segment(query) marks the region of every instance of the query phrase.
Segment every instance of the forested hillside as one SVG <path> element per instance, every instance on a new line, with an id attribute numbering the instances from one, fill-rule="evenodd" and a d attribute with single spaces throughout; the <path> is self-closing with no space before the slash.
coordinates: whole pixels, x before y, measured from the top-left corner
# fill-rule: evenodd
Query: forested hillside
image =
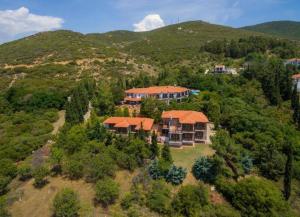
<path id="1" fill-rule="evenodd" d="M 44 32 L 0 46 L 0 216 L 21 216 L 25 213 L 37 216 L 135 216 L 226 217 L 299 216 L 300 210 L 300 107 L 299 96 L 292 81 L 292 75 L 299 73 L 300 67 L 283 64 L 286 59 L 300 56 L 300 49 L 297 42 L 259 33 L 195 21 L 173 25 L 148 32 L 138 33 L 122 31 L 85 35 L 68 31 Z M 155 119 L 156 124 L 160 122 L 162 112 L 169 110 L 191 110 L 203 112 L 214 125 L 211 145 L 200 144 L 180 150 L 159 143 L 156 133 L 149 135 L 142 128 L 136 133 L 127 137 L 119 136 L 107 130 L 102 123 L 108 116 L 141 116 Z M 155 85 L 173 85 L 200 90 L 199 95 L 192 95 L 181 102 L 173 101 L 169 104 L 150 98 L 142 101 L 139 111 L 120 105 L 126 89 L 137 87 L 147 87 Z M 53 124 L 64 110 L 66 123 L 57 135 L 52 134 Z M 211 73 L 218 63 L 237 70 L 235 75 Z M 91 112 L 88 121 L 84 118 L 87 112 Z M 147 136 L 152 138 L 148 144 Z"/>
<path id="2" fill-rule="evenodd" d="M 290 21 L 272 21 L 274 22 L 269 22 L 255 25 L 251 26 L 242 27 L 242 29 L 248 30 L 251 31 L 259 32 L 276 36 L 290 39 L 295 40 L 300 40 L 300 22 Z"/>

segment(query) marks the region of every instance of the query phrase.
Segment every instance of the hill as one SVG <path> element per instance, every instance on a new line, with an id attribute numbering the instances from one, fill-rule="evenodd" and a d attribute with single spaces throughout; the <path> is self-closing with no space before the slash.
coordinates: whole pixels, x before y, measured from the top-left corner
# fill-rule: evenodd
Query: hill
<path id="1" fill-rule="evenodd" d="M 241 29 L 252 31 L 269 34 L 276 36 L 290 39 L 295 40 L 300 40 L 300 22 L 292 21 L 274 21 L 272 22 L 268 22 L 251 26 L 242 27 Z"/>
<path id="2" fill-rule="evenodd" d="M 138 57 L 143 56 L 147 58 L 150 57 L 156 61 L 165 59 L 166 61 L 172 59 L 171 57 L 177 57 L 181 59 L 190 59 L 199 52 L 199 49 L 204 42 L 216 39 L 231 39 L 244 37 L 260 34 L 244 30 L 206 23 L 201 21 L 192 21 L 168 26 L 148 32 L 143 32 L 139 33 L 127 31 L 117 31 L 100 34 L 84 34 L 63 30 L 39 33 L 35 35 L 22 39 L 4 44 L 0 46 L 0 64 L 28 64 L 36 62 L 47 62 L 71 60 L 96 57 L 111 57 L 116 55 L 121 52 Z"/>

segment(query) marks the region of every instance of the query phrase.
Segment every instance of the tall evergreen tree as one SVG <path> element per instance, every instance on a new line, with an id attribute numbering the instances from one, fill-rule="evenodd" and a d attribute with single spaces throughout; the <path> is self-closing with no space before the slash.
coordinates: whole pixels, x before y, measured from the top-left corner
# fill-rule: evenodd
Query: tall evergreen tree
<path id="1" fill-rule="evenodd" d="M 151 136 L 151 144 L 150 148 L 151 154 L 152 159 L 158 156 L 159 156 L 159 149 L 157 141 L 157 136 L 155 132 L 153 131 L 152 135 Z"/>
<path id="2" fill-rule="evenodd" d="M 294 105 L 294 109 L 293 118 L 296 124 L 299 122 L 300 116 L 299 118 L 300 108 L 299 98 L 298 93 L 296 99 L 294 103 L 295 103 Z"/>
<path id="3" fill-rule="evenodd" d="M 297 105 L 296 106 L 297 102 L 298 101 L 299 101 L 298 97 L 297 88 L 297 84 L 295 84 L 293 88 L 292 96 L 291 101 L 291 106 L 294 111 L 295 109 Z"/>
<path id="4" fill-rule="evenodd" d="M 293 151 L 292 146 L 290 143 L 286 149 L 286 151 L 287 159 L 285 167 L 284 184 L 284 196 L 286 200 L 288 200 L 290 196 L 291 192 L 291 188 L 293 172 Z"/>
<path id="5" fill-rule="evenodd" d="M 161 155 L 162 159 L 164 159 L 166 162 L 173 163 L 172 155 L 171 154 L 169 145 L 166 144 L 165 146 L 164 144 Z"/>

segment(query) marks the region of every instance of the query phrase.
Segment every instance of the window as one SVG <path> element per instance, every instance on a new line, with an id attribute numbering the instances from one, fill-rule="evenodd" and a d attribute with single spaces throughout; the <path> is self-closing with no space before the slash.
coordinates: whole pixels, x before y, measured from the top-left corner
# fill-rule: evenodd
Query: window
<path id="1" fill-rule="evenodd" d="M 193 134 L 189 133 L 190 134 L 183 134 L 182 136 L 183 140 L 188 141 L 193 141 Z"/>
<path id="2" fill-rule="evenodd" d="M 183 124 L 182 126 L 182 130 L 185 131 L 193 131 L 193 125 L 191 124 Z"/>
<path id="3" fill-rule="evenodd" d="M 195 135 L 195 139 L 201 140 L 204 139 L 204 133 L 202 132 L 196 132 Z"/>
<path id="4" fill-rule="evenodd" d="M 195 126 L 195 130 L 205 130 L 206 128 L 205 124 L 203 123 L 196 123 Z"/>
<path id="5" fill-rule="evenodd" d="M 178 134 L 171 134 L 171 136 L 170 140 L 173 141 L 180 141 L 180 135 Z"/>

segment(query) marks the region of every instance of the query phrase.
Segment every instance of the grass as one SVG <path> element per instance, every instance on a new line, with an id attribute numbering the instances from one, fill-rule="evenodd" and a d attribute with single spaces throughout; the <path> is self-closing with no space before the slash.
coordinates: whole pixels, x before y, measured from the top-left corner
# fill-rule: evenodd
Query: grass
<path id="1" fill-rule="evenodd" d="M 214 152 L 207 144 L 197 144 L 199 145 L 195 145 L 195 147 L 184 147 L 181 149 L 175 148 L 171 148 L 171 152 L 175 165 L 180 166 L 181 166 L 188 169 L 190 171 L 191 169 L 193 164 L 198 157 L 203 156 L 209 156 L 215 153 Z"/>

